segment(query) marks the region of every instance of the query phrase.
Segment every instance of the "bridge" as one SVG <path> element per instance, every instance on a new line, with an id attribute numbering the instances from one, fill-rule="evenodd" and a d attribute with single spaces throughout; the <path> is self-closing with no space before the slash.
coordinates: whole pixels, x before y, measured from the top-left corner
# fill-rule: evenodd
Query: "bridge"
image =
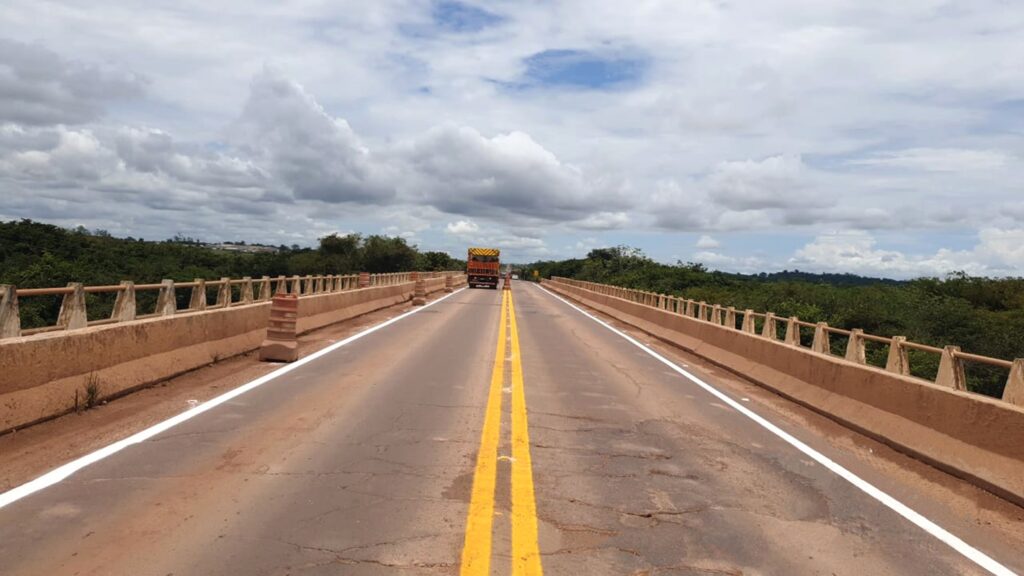
<path id="1" fill-rule="evenodd" d="M 0 286 L 0 441 L 0 574 L 66 574 L 582 574 L 1015 574 L 1024 568 L 1024 363 L 851 331 L 671 296 L 558 278 L 539 283 L 511 281 L 505 290 L 471 290 L 457 272 L 229 279 L 35 289 Z M 294 294 L 297 361 L 281 364 L 258 362 L 275 304 Z M 964 363 L 988 363 L 1008 372 L 1002 399 L 967 392 Z M 19 303 L 32 298 L 61 298 L 61 310 L 55 326 L 23 329 Z M 941 356 L 934 382 L 911 376 L 909 350 Z M 209 396 L 183 404 L 173 392 L 190 378 L 203 381 Z M 884 367 L 868 364 L 865 351 L 874 345 L 888 349 Z"/>

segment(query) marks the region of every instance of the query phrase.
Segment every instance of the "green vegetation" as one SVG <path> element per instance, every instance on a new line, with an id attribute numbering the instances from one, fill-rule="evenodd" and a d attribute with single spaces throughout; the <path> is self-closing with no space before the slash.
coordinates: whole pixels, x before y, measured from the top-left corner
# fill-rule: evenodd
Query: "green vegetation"
<path id="1" fill-rule="evenodd" d="M 620 247 L 592 250 L 585 259 L 538 262 L 525 267 L 529 279 L 534 269 L 543 277 L 559 276 L 669 294 L 758 312 L 771 311 L 782 317 L 795 316 L 810 322 L 822 321 L 842 329 L 862 328 L 868 333 L 881 336 L 904 335 L 913 341 L 936 346 L 954 344 L 969 352 L 1003 359 L 1024 358 L 1024 278 L 993 279 L 972 277 L 956 272 L 943 279 L 925 278 L 902 282 L 845 275 L 818 275 L 796 272 L 747 276 L 710 271 L 696 263 L 658 264 L 636 249 Z M 999 397 L 1006 380 L 1007 371 L 967 362 L 968 385 L 973 391 Z M 923 378 L 934 378 L 938 364 L 938 355 L 911 351 L 912 373 Z M 875 365 L 884 365 L 887 352 L 884 345 L 868 345 L 868 361 Z M 832 338 L 833 351 L 842 355 L 846 345 L 845 338 Z M 803 334 L 804 344 L 809 344 L 810 332 Z"/>
<path id="2" fill-rule="evenodd" d="M 321 238 L 318 248 L 277 247 L 275 251 L 251 253 L 210 249 L 192 239 L 180 237 L 160 242 L 131 238 L 114 238 L 104 231 L 71 230 L 27 220 L 0 222 L 0 283 L 29 288 L 65 286 L 69 282 L 80 282 L 86 285 L 109 285 L 128 279 L 140 284 L 170 279 L 181 282 L 201 278 L 205 279 L 318 274 L 346 274 L 367 271 L 374 273 L 409 271 L 463 270 L 466 263 L 441 252 L 425 252 L 397 237 L 352 234 L 343 236 L 334 234 Z M 58 297 L 33 297 L 23 299 L 20 303 L 23 328 L 54 325 L 61 305 Z M 109 316 L 114 297 L 105 294 L 88 294 L 87 299 L 90 320 Z M 140 311 L 152 311 L 156 292 L 139 292 L 137 298 Z M 188 291 L 178 291 L 179 307 L 187 306 Z"/>

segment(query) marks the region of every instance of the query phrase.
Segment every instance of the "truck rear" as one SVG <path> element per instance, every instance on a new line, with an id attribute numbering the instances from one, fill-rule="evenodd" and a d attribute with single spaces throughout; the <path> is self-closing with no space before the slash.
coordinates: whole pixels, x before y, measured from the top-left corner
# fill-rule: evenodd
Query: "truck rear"
<path id="1" fill-rule="evenodd" d="M 500 250 L 496 248 L 488 248 L 472 247 L 468 249 L 467 262 L 467 274 L 468 284 L 470 288 L 481 286 L 496 289 L 498 284 L 500 261 L 499 262 Z"/>

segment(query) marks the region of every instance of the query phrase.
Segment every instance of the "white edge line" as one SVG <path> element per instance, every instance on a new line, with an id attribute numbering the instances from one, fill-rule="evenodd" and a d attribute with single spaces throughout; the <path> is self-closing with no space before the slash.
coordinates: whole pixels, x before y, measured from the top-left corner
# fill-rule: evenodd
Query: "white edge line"
<path id="1" fill-rule="evenodd" d="M 344 346 L 442 301 L 466 289 L 461 288 L 452 293 L 371 327 L 229 391 L 188 410 L 93 452 L 58 467 L 26 483 L 0 494 L 0 509 L 19 500 L 62 481 L 81 469 L 106 458 L 132 445 L 140 443 L 175 426 L 193 418 L 222 404 L 332 352 Z"/>
<path id="2" fill-rule="evenodd" d="M 630 336 L 538 284 L 538 288 L 618 335 L 713 395 L 756 423 L 884 505 L 927 532 L 979 566 L 998 576 L 1017 576 L 1014 572 L 989 556 L 968 544 L 959 538 L 842 466 L 817 451 L 731 398 Z"/>

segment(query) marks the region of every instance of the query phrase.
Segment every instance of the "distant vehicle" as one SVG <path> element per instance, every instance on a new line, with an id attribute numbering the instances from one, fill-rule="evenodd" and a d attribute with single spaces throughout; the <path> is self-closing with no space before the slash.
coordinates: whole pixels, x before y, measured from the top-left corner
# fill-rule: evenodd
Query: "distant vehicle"
<path id="1" fill-rule="evenodd" d="M 472 247 L 468 249 L 467 262 L 467 272 L 468 284 L 470 288 L 481 286 L 497 290 L 500 264 L 499 258 L 500 250 L 496 248 L 488 248 Z"/>
<path id="2" fill-rule="evenodd" d="M 517 280 L 519 279 L 519 275 L 517 274 L 512 274 L 512 278 L 513 280 Z"/>

